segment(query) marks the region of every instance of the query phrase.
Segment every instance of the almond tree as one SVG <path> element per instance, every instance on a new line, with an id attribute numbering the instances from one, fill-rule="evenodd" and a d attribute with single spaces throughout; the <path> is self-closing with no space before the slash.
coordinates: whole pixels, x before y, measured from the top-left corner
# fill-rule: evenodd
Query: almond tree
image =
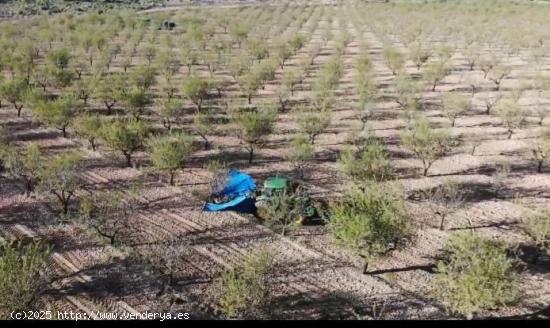
<path id="1" fill-rule="evenodd" d="M 212 115 L 209 113 L 196 113 L 193 118 L 193 132 L 194 132 L 203 139 L 204 143 L 204 150 L 208 150 L 210 146 L 210 142 L 207 136 L 213 134 L 215 131 L 215 125 L 213 125 Z"/>
<path id="2" fill-rule="evenodd" d="M 122 243 L 125 237 L 131 233 L 134 225 L 131 219 L 135 217 L 135 213 L 137 209 L 137 205 L 136 197 L 132 196 L 130 200 L 126 201 L 128 195 L 123 195 L 119 192 L 109 191 L 100 191 L 83 198 L 80 205 L 79 218 L 99 236 L 108 240 L 111 246 L 115 246 Z"/>
<path id="3" fill-rule="evenodd" d="M 252 70 L 247 73 L 237 78 L 241 91 L 246 95 L 249 104 L 251 104 L 252 96 L 256 94 L 258 90 L 261 87 L 262 81 L 261 77 L 256 71 Z"/>
<path id="4" fill-rule="evenodd" d="M 423 88 L 423 85 L 421 81 L 415 80 L 408 75 L 409 74 L 401 73 L 395 78 L 395 85 L 397 96 L 395 100 L 402 108 L 408 108 L 412 107 L 416 108 L 418 102 L 420 98 L 420 94 Z"/>
<path id="5" fill-rule="evenodd" d="M 121 98 L 123 104 L 128 113 L 132 115 L 135 119 L 139 120 L 141 116 L 144 113 L 146 106 L 150 104 L 151 102 L 150 96 L 144 91 L 136 88 L 136 89 L 126 92 Z"/>
<path id="6" fill-rule="evenodd" d="M 17 116 L 20 117 L 23 106 L 23 102 L 26 91 L 28 87 L 28 81 L 21 79 L 14 79 L 8 80 L 0 84 L 0 98 L 5 100 L 13 105 L 17 112 Z"/>
<path id="7" fill-rule="evenodd" d="M 424 117 L 413 121 L 411 125 L 404 131 L 400 135 L 403 146 L 411 151 L 421 160 L 423 167 L 423 175 L 428 176 L 428 171 L 434 162 L 443 157 L 449 151 L 450 145 L 450 139 L 449 132 L 445 129 L 436 130 L 431 127 L 429 121 Z"/>
<path id="8" fill-rule="evenodd" d="M 431 55 L 430 51 L 422 48 L 421 44 L 419 43 L 415 43 L 410 49 L 409 53 L 409 57 L 413 63 L 414 63 L 417 68 L 419 71 L 423 64 L 427 62 Z"/>
<path id="9" fill-rule="evenodd" d="M 9 243 L 7 242 L 0 244 L 0 319 L 9 319 L 12 312 L 21 313 L 25 311 L 38 311 L 42 305 L 41 297 L 48 290 L 51 273 L 48 269 L 49 257 L 52 251 L 51 247 L 41 242 L 24 243 L 21 241 L 17 243 Z"/>
<path id="10" fill-rule="evenodd" d="M 445 219 L 451 214 L 460 208 L 464 205 L 464 196 L 460 188 L 460 184 L 455 180 L 451 179 L 446 179 L 443 184 L 428 192 L 428 200 L 433 212 L 440 217 L 439 229 L 444 231 L 445 225 Z"/>
<path id="11" fill-rule="evenodd" d="M 122 153 L 126 159 L 126 162 L 129 167 L 132 166 L 132 154 L 141 149 L 143 146 L 144 141 L 150 130 L 150 126 L 143 121 L 139 121 L 135 119 L 131 119 L 129 120 L 114 120 L 110 122 L 105 122 L 100 129 L 100 135 L 106 146 L 115 151 L 118 151 Z"/>
<path id="12" fill-rule="evenodd" d="M 43 165 L 39 173 L 39 180 L 38 189 L 51 194 L 58 200 L 61 206 L 63 214 L 68 214 L 69 205 L 70 201 L 80 187 L 82 183 L 78 170 L 81 159 L 81 155 L 75 152 L 74 152 L 60 154 L 48 159 Z"/>
<path id="13" fill-rule="evenodd" d="M 427 65 L 424 72 L 424 78 L 427 83 L 432 86 L 432 91 L 435 91 L 436 87 L 443 79 L 447 75 L 449 70 L 447 64 L 441 61 L 433 62 Z"/>
<path id="14" fill-rule="evenodd" d="M 146 93 L 156 82 L 156 68 L 144 65 L 140 65 L 133 68 L 129 75 L 130 84 L 140 89 Z"/>
<path id="15" fill-rule="evenodd" d="M 22 151 L 8 146 L 2 153 L 3 160 L 5 169 L 9 175 L 17 179 L 20 179 L 24 183 L 27 197 L 34 191 L 34 190 L 39 178 L 39 171 L 42 166 L 42 155 L 39 146 L 35 143 L 31 143 Z"/>
<path id="16" fill-rule="evenodd" d="M 513 132 L 517 129 L 521 127 L 525 120 L 525 116 L 522 109 L 517 102 L 512 99 L 503 99 L 496 105 L 496 109 L 497 114 L 501 119 L 506 127 L 508 134 L 508 139 L 511 139 Z"/>
<path id="17" fill-rule="evenodd" d="M 147 144 L 152 163 L 155 169 L 161 171 L 167 171 L 170 177 L 169 181 L 170 185 L 174 186 L 174 176 L 177 170 L 183 169 L 186 161 L 193 151 L 193 138 L 186 134 L 180 132 L 176 133 L 174 132 L 166 135 L 152 137 L 147 140 Z"/>
<path id="18" fill-rule="evenodd" d="M 177 120 L 177 119 L 181 113 L 183 106 L 182 102 L 179 100 L 171 98 L 161 100 L 160 107 L 160 115 L 162 119 L 162 123 L 164 127 L 170 131 L 173 125 Z"/>
<path id="19" fill-rule="evenodd" d="M 494 82 L 496 86 L 494 90 L 499 91 L 502 82 L 506 77 L 510 75 L 511 71 L 511 67 L 507 66 L 499 65 L 497 65 L 493 67 L 488 76 L 489 79 Z"/>
<path id="20" fill-rule="evenodd" d="M 290 69 L 286 70 L 283 74 L 283 83 L 286 88 L 290 91 L 292 97 L 294 93 L 295 86 L 301 83 L 303 78 L 301 73 L 298 69 L 294 68 L 296 69 Z"/>
<path id="21" fill-rule="evenodd" d="M 304 179 L 304 171 L 307 166 L 308 162 L 312 160 L 315 156 L 315 150 L 313 145 L 311 145 L 309 138 L 305 135 L 297 135 L 292 141 L 291 148 L 290 146 L 286 155 L 287 160 L 290 161 L 298 172 L 299 179 Z"/>
<path id="22" fill-rule="evenodd" d="M 403 68 L 404 64 L 404 60 L 402 54 L 396 49 L 390 46 L 386 46 L 383 50 L 383 56 L 386 64 L 391 70 L 393 75 L 397 75 L 398 72 Z"/>
<path id="23" fill-rule="evenodd" d="M 192 101 L 197 107 L 197 112 L 200 112 L 201 110 L 204 99 L 207 97 L 208 93 L 209 86 L 208 81 L 201 78 L 197 76 L 189 76 L 185 81 L 182 88 L 182 92 L 184 97 Z"/>
<path id="24" fill-rule="evenodd" d="M 537 172 L 540 173 L 542 172 L 543 165 L 545 161 L 547 161 L 550 157 L 550 131 L 548 129 L 541 133 L 540 139 L 537 139 L 531 149 L 533 157 L 537 162 Z"/>
<path id="25" fill-rule="evenodd" d="M 86 115 L 81 115 L 75 118 L 73 125 L 74 130 L 75 134 L 84 139 L 87 140 L 92 150 L 95 151 L 97 146 L 96 141 L 100 136 L 100 131 L 102 122 L 99 116 L 97 115 L 84 114 Z"/>
<path id="26" fill-rule="evenodd" d="M 327 128 L 330 123 L 331 115 L 331 109 L 321 111 L 307 110 L 303 107 L 299 107 L 296 111 L 295 116 L 296 121 L 300 127 L 300 131 L 308 136 L 311 144 L 313 145 L 316 137 L 320 134 Z"/>
<path id="27" fill-rule="evenodd" d="M 114 106 L 121 99 L 125 92 L 126 86 L 126 82 L 124 76 L 119 74 L 111 74 L 103 77 L 96 83 L 92 93 L 93 97 L 102 102 L 107 110 L 107 114 L 110 115 Z"/>
<path id="28" fill-rule="evenodd" d="M 486 107 L 486 114 L 489 115 L 494 106 L 498 104 L 501 100 L 503 96 L 504 95 L 500 92 L 495 92 L 497 93 L 490 93 L 486 94 L 484 98 L 484 102 Z"/>
<path id="29" fill-rule="evenodd" d="M 77 113 L 81 107 L 77 99 L 72 95 L 65 95 L 53 100 L 45 100 L 36 104 L 32 111 L 37 116 L 38 120 L 47 125 L 55 128 L 61 131 L 64 138 L 67 138 L 67 128 L 72 122 Z"/>
<path id="30" fill-rule="evenodd" d="M 345 189 L 344 194 L 339 200 L 330 205 L 330 219 L 327 228 L 336 243 L 347 248 L 364 259 L 363 273 L 368 274 L 368 263 L 373 259 L 387 254 L 404 242 L 411 233 L 410 216 L 407 211 L 402 193 L 394 184 L 369 183 L 363 186 L 353 185 Z"/>
<path id="31" fill-rule="evenodd" d="M 246 146 L 249 155 L 248 160 L 249 164 L 253 163 L 254 150 L 259 146 L 265 143 L 265 137 L 271 133 L 276 116 L 276 110 L 270 106 L 265 106 L 252 111 L 242 111 L 233 114 L 233 120 L 237 126 L 238 136 Z"/>
<path id="32" fill-rule="evenodd" d="M 455 93 L 448 93 L 444 96 L 443 103 L 443 109 L 445 114 L 451 122 L 451 126 L 454 127 L 456 118 L 464 113 L 470 109 L 471 103 L 470 99 L 468 97 Z"/>
<path id="33" fill-rule="evenodd" d="M 275 57 L 277 60 L 279 64 L 281 69 L 284 69 L 285 62 L 292 57 L 293 53 L 293 52 L 290 46 L 286 43 L 282 43 L 277 47 Z"/>

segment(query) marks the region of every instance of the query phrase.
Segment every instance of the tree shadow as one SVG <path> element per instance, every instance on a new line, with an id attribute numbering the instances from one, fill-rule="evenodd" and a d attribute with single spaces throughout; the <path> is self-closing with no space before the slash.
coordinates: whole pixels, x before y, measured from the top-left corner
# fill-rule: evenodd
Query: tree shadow
<path id="1" fill-rule="evenodd" d="M 522 266 L 524 266 L 527 271 L 533 274 L 542 274 L 544 275 L 550 273 L 550 253 L 542 249 L 542 248 L 527 244 L 522 244 L 517 247 L 517 250 L 515 250 L 515 254 L 520 261 Z"/>
<path id="2" fill-rule="evenodd" d="M 389 273 L 405 272 L 410 271 L 421 270 L 432 274 L 437 272 L 435 271 L 436 265 L 434 264 L 430 264 L 426 265 L 418 265 L 399 268 L 386 269 L 369 271 L 365 272 L 365 274 L 371 275 L 375 275 Z"/>
<path id="3" fill-rule="evenodd" d="M 550 320 L 550 305 L 542 308 L 530 307 L 529 310 L 533 312 L 525 314 L 509 316 L 499 317 L 488 317 L 483 319 L 496 320 Z"/>

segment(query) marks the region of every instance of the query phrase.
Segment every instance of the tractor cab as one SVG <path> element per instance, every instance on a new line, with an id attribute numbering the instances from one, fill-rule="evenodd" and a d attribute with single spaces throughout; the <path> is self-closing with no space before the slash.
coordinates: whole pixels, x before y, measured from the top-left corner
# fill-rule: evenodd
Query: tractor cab
<path id="1" fill-rule="evenodd" d="M 320 203 L 314 201 L 304 187 L 296 182 L 284 177 L 275 176 L 267 178 L 264 182 L 262 189 L 257 192 L 255 205 L 257 210 L 256 214 L 259 219 L 263 220 L 268 217 L 268 211 L 267 207 L 276 206 L 274 202 L 277 197 L 285 193 L 295 210 L 294 210 L 298 221 L 302 223 L 306 220 L 317 218 L 320 216 Z"/>
<path id="2" fill-rule="evenodd" d="M 281 193 L 286 191 L 288 189 L 289 185 L 289 181 L 287 178 L 279 177 L 269 177 L 269 178 L 265 180 L 263 186 L 262 195 L 266 197 L 270 197 L 276 195 L 277 193 Z"/>

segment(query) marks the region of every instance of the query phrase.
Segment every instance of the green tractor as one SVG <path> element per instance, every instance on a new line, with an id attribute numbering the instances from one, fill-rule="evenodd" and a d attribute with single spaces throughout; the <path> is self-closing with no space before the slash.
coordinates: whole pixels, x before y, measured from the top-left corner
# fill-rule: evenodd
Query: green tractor
<path id="1" fill-rule="evenodd" d="M 260 220 L 266 220 L 270 219 L 272 215 L 272 211 L 282 212 L 287 211 L 291 220 L 298 224 L 302 224 L 313 223 L 316 219 L 321 219 L 327 206 L 321 201 L 312 199 L 307 191 L 298 183 L 292 182 L 287 178 L 275 176 L 277 177 L 270 177 L 264 181 L 263 188 L 255 198 L 256 214 Z"/>

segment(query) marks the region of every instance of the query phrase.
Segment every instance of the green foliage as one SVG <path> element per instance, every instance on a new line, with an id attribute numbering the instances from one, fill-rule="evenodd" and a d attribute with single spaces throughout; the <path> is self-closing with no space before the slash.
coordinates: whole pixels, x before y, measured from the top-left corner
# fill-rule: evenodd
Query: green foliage
<path id="1" fill-rule="evenodd" d="M 298 170 L 300 179 L 304 179 L 304 170 L 308 162 L 312 160 L 315 156 L 315 149 L 306 135 L 297 135 L 292 141 L 291 145 L 288 150 L 287 156 L 287 160 L 293 163 L 296 169 Z"/>
<path id="2" fill-rule="evenodd" d="M 441 61 L 436 62 L 432 62 L 426 65 L 424 72 L 424 79 L 428 84 L 432 86 L 432 91 L 435 91 L 436 87 L 441 80 L 449 73 L 449 69 L 446 63 Z"/>
<path id="3" fill-rule="evenodd" d="M 175 171 L 184 167 L 186 161 L 193 151 L 193 138 L 186 134 L 178 132 L 174 132 L 166 135 L 152 137 L 147 142 L 153 166 L 160 171 L 168 171 L 170 175 L 170 185 L 174 185 L 174 175 Z"/>
<path id="4" fill-rule="evenodd" d="M 229 27 L 229 33 L 231 36 L 234 42 L 236 42 L 240 45 L 247 37 L 251 29 L 251 28 L 247 23 L 243 22 L 236 22 Z"/>
<path id="5" fill-rule="evenodd" d="M 97 150 L 96 149 L 96 141 L 100 136 L 100 130 L 102 125 L 102 121 L 98 115 L 84 114 L 76 117 L 73 123 L 74 130 L 77 135 L 82 138 L 88 141 L 93 151 Z"/>
<path id="6" fill-rule="evenodd" d="M 188 76 L 183 85 L 182 90 L 183 95 L 194 103 L 197 107 L 197 111 L 200 111 L 202 106 L 203 100 L 207 97 L 208 93 L 209 85 L 208 81 L 201 78 L 197 76 Z"/>
<path id="7" fill-rule="evenodd" d="M 209 149 L 210 143 L 207 137 L 209 134 L 213 134 L 215 131 L 215 127 L 212 118 L 212 114 L 208 113 L 204 113 L 196 113 L 193 118 L 193 131 L 203 139 L 204 143 L 204 150 Z"/>
<path id="8" fill-rule="evenodd" d="M 430 52 L 422 47 L 419 43 L 415 43 L 410 49 L 409 53 L 409 57 L 413 62 L 416 66 L 419 71 L 421 67 L 430 57 Z"/>
<path id="9" fill-rule="evenodd" d="M 112 109 L 117 102 L 117 101 L 121 99 L 124 93 L 126 86 L 125 77 L 120 74 L 110 74 L 112 75 L 107 75 L 101 78 L 101 82 L 95 84 L 92 92 L 93 96 L 104 104 L 109 114 L 111 114 Z"/>
<path id="10" fill-rule="evenodd" d="M 394 185 L 384 185 L 376 183 L 369 183 L 362 187 L 351 185 L 346 189 L 342 198 L 331 206 L 328 230 L 338 245 L 348 248 L 355 253 L 365 258 L 367 262 L 371 259 L 385 254 L 392 249 L 399 243 L 403 241 L 410 231 L 410 222 L 401 191 Z"/>
<path id="11" fill-rule="evenodd" d="M 248 104 L 251 104 L 251 101 L 253 94 L 254 96 L 262 84 L 262 76 L 255 70 L 251 70 L 246 73 L 238 77 L 237 81 L 242 92 L 246 95 L 248 100 Z"/>
<path id="12" fill-rule="evenodd" d="M 524 228 L 528 235 L 532 238 L 536 245 L 550 251 L 550 209 L 545 209 L 535 213 L 528 216 L 524 223 Z"/>
<path id="13" fill-rule="evenodd" d="M 20 116 L 26 91 L 28 88 L 27 81 L 23 79 L 13 79 L 3 82 L 0 86 L 0 98 L 3 99 L 12 104 L 17 111 L 18 117 Z"/>
<path id="14" fill-rule="evenodd" d="M 293 55 L 293 51 L 289 44 L 283 43 L 282 43 L 277 46 L 276 51 L 275 57 L 277 60 L 279 64 L 281 69 L 284 69 L 284 65 L 287 60 Z"/>
<path id="15" fill-rule="evenodd" d="M 378 181 L 382 181 L 386 180 L 392 176 L 392 170 L 383 142 L 378 139 L 373 138 L 369 138 L 366 145 L 357 151 L 355 151 L 351 148 L 345 149 L 341 154 L 338 162 L 343 172 L 357 182 Z"/>
<path id="16" fill-rule="evenodd" d="M 144 91 L 148 91 L 156 82 L 156 68 L 149 66 L 141 65 L 133 68 L 130 74 L 130 79 L 133 85 L 140 89 Z"/>
<path id="17" fill-rule="evenodd" d="M 291 95 L 293 95 L 295 87 L 297 84 L 301 83 L 302 77 L 301 72 L 297 69 L 286 69 L 284 73 L 283 79 L 283 83 L 285 87 L 287 87 L 289 91 L 290 89 Z"/>
<path id="18" fill-rule="evenodd" d="M 320 69 L 316 79 L 314 82 L 313 89 L 317 94 L 326 95 L 328 91 L 334 89 L 337 85 L 343 73 L 343 69 L 344 69 L 341 57 L 337 55 L 335 55 L 326 62 Z"/>
<path id="19" fill-rule="evenodd" d="M 430 206 L 435 214 L 437 214 L 440 218 L 439 230 L 444 230 L 446 217 L 451 213 L 455 211 L 464 205 L 464 196 L 459 183 L 453 179 L 446 179 L 443 184 L 432 190 L 427 195 L 430 202 Z M 469 226 L 472 226 L 471 222 Z"/>
<path id="20" fill-rule="evenodd" d="M 274 106 L 266 106 L 255 110 L 238 112 L 233 114 L 233 121 L 237 124 L 239 138 L 246 144 L 249 154 L 249 163 L 252 163 L 253 159 L 254 149 L 265 142 L 265 137 L 271 133 L 277 112 Z"/>
<path id="21" fill-rule="evenodd" d="M 133 153 L 142 148 L 144 141 L 150 130 L 150 126 L 145 122 L 134 119 L 128 120 L 114 120 L 110 122 L 105 122 L 100 129 L 100 136 L 106 145 L 113 150 L 121 152 L 125 156 L 128 167 L 132 165 L 131 158 Z"/>
<path id="22" fill-rule="evenodd" d="M 538 163 L 537 172 L 541 174 L 544 162 L 550 159 L 550 129 L 545 129 L 541 134 L 540 138 L 535 141 L 532 146 L 531 150 L 533 157 Z"/>
<path id="23" fill-rule="evenodd" d="M 249 41 L 248 42 L 247 46 L 249 54 L 253 57 L 259 61 L 268 57 L 269 55 L 269 51 L 267 46 L 265 42 L 259 39 L 253 39 Z"/>
<path id="24" fill-rule="evenodd" d="M 512 99 L 503 99 L 497 103 L 495 110 L 497 114 L 501 119 L 506 127 L 508 132 L 508 139 L 511 139 L 513 132 L 517 129 L 521 127 L 525 119 L 525 115 L 522 109 L 518 103 Z"/>
<path id="25" fill-rule="evenodd" d="M 131 228 L 131 220 L 138 205 L 136 197 L 133 195 L 128 199 L 127 195 L 121 195 L 120 192 L 110 191 L 100 191 L 83 198 L 80 204 L 79 216 L 80 220 L 93 230 L 99 237 L 107 239 L 112 247 L 121 243 L 123 237 L 129 235 Z"/>
<path id="26" fill-rule="evenodd" d="M 3 159 L 6 170 L 11 176 L 22 181 L 25 185 L 27 195 L 33 192 L 38 179 L 39 171 L 42 165 L 42 160 L 40 148 L 37 143 L 31 143 L 26 147 L 24 151 L 7 146 L 4 150 L 2 154 Z"/>
<path id="27" fill-rule="evenodd" d="M 160 115 L 162 119 L 163 126 L 169 130 L 171 130 L 173 124 L 181 113 L 183 105 L 182 101 L 172 98 L 168 98 L 170 99 L 165 99 L 161 101 L 160 108 Z"/>
<path id="28" fill-rule="evenodd" d="M 437 265 L 437 274 L 433 292 L 435 297 L 443 302 L 450 312 L 462 315 L 470 316 L 482 310 L 490 310 L 513 301 L 515 297 L 515 292 L 513 287 L 512 264 L 506 255 L 506 251 L 494 242 L 471 233 L 452 234 L 446 246 L 447 259 L 439 261 Z"/>
<path id="29" fill-rule="evenodd" d="M 394 75 L 395 75 L 399 72 L 400 72 L 404 65 L 404 59 L 402 54 L 396 49 L 392 47 L 388 46 L 386 46 L 383 50 L 383 56 L 386 63 L 391 70 L 393 74 Z"/>
<path id="30" fill-rule="evenodd" d="M 48 61 L 58 69 L 63 70 L 67 68 L 71 57 L 69 50 L 65 48 L 60 48 L 50 51 L 48 54 Z"/>
<path id="31" fill-rule="evenodd" d="M 59 202 L 62 208 L 62 213 L 67 214 L 70 201 L 82 183 L 82 181 L 78 171 L 82 158 L 80 154 L 76 152 L 68 152 L 48 158 L 39 171 L 39 179 L 38 190 L 52 194 Z"/>
<path id="32" fill-rule="evenodd" d="M 443 102 L 443 109 L 445 114 L 451 122 L 451 126 L 454 127 L 456 118 L 466 112 L 471 106 L 471 102 L 469 98 L 465 96 L 459 94 L 453 93 L 449 93 L 444 96 Z"/>
<path id="33" fill-rule="evenodd" d="M 48 259 L 51 253 L 51 248 L 44 245 L 38 242 L 33 242 L 26 245 L 21 243 L 15 244 L 3 243 L 0 247 L 0 319 L 9 319 L 11 311 L 22 311 L 39 310 L 37 307 L 41 295 L 47 287 L 47 283 L 45 273 Z"/>
<path id="34" fill-rule="evenodd" d="M 37 103 L 33 109 L 33 112 L 42 123 L 55 128 L 61 131 L 64 137 L 67 137 L 67 128 L 72 122 L 75 115 L 81 107 L 81 105 L 78 100 L 74 95 L 65 95 L 53 100 L 47 100 Z"/>
<path id="35" fill-rule="evenodd" d="M 451 145 L 451 141 L 449 133 L 446 129 L 441 129 L 437 130 L 432 128 L 428 120 L 424 117 L 413 121 L 411 125 L 404 131 L 400 135 L 403 146 L 413 152 L 422 162 L 424 170 L 422 175 L 427 176 L 429 169 L 434 162 L 445 155 L 448 151 Z"/>
<path id="36" fill-rule="evenodd" d="M 218 301 L 221 310 L 227 317 L 235 317 L 247 314 L 253 314 L 254 310 L 263 304 L 268 295 L 267 280 L 267 275 L 272 266 L 273 260 L 273 253 L 266 249 L 260 249 L 246 256 L 242 264 L 235 268 L 229 269 L 222 273 L 219 283 L 221 294 Z"/>
<path id="37" fill-rule="evenodd" d="M 400 73 L 396 78 L 395 82 L 395 86 L 397 94 L 396 100 L 400 106 L 406 109 L 412 108 L 417 108 L 417 103 L 420 97 L 420 93 L 422 92 L 423 86 L 421 82 L 413 79 L 409 75 L 404 73 Z"/>
<path id="38" fill-rule="evenodd" d="M 305 198 L 298 194 L 292 194 L 286 190 L 282 192 L 277 192 L 262 200 L 261 205 L 258 210 L 265 222 L 266 226 L 284 236 L 293 227 L 299 225 L 303 218 L 303 214 L 305 211 Z"/>
<path id="39" fill-rule="evenodd" d="M 312 110 L 307 110 L 303 107 L 299 107 L 295 113 L 295 118 L 301 132 L 308 135 L 310 143 L 313 145 L 316 137 L 320 134 L 329 126 L 331 117 L 331 110 L 318 111 Z"/>
<path id="40" fill-rule="evenodd" d="M 139 119 L 144 112 L 147 105 L 151 104 L 151 99 L 149 94 L 142 89 L 136 89 L 125 93 L 121 99 L 129 114 L 131 114 L 134 118 Z"/>

